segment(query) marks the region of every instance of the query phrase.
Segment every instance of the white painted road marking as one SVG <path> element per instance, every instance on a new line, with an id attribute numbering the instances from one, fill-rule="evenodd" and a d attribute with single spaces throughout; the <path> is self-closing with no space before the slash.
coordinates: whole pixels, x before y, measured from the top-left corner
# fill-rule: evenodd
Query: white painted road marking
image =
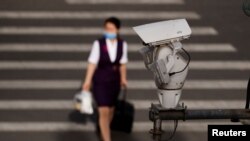
<path id="1" fill-rule="evenodd" d="M 90 52 L 92 45 L 93 44 L 35 44 L 31 43 L 27 44 L 20 43 L 22 44 L 0 44 L 0 52 L 2 51 L 15 52 Z M 236 52 L 237 50 L 232 44 L 222 43 L 215 44 L 205 43 L 204 44 L 198 43 L 190 43 L 188 44 L 183 44 L 184 47 L 187 51 L 192 52 Z M 131 44 L 129 43 L 128 51 L 131 52 L 138 52 L 139 54 L 138 50 L 144 46 L 141 44 Z"/>
<path id="2" fill-rule="evenodd" d="M 175 4 L 181 5 L 179 4 L 184 4 L 184 0 L 126 0 L 122 1 L 116 0 L 67 0 L 65 1 L 69 4 L 132 4 L 130 5 L 139 4 L 173 4 L 177 5 Z"/>
<path id="3" fill-rule="evenodd" d="M 155 12 L 149 11 L 142 11 L 138 12 L 134 11 L 129 11 L 123 12 L 117 11 L 113 11 L 105 12 L 107 11 L 102 12 L 98 11 L 92 12 L 87 11 L 71 12 L 65 12 L 67 11 L 59 12 L 44 11 L 40 12 L 32 11 L 33 12 L 21 11 L 16 12 L 10 11 L 4 11 L 0 12 L 0 18 L 17 19 L 23 19 L 21 18 L 28 19 L 104 19 L 107 17 L 114 16 L 118 17 L 122 19 L 165 19 L 163 20 L 179 18 L 196 19 L 200 19 L 200 17 L 197 13 L 188 11 L 180 11 L 176 12 L 168 11 L 159 11 Z"/>
<path id="4" fill-rule="evenodd" d="M 72 110 L 74 109 L 73 100 L 0 100 L 0 109 L 15 110 Z M 195 109 L 199 108 L 206 109 L 222 109 L 220 108 L 227 109 L 232 109 L 243 108 L 245 104 L 245 100 L 216 100 L 210 101 L 205 99 L 203 100 L 181 100 L 180 103 L 183 102 L 190 108 Z M 132 103 L 137 110 L 146 110 L 150 107 L 151 103 L 159 104 L 157 103 L 160 103 L 156 100 L 129 100 L 131 99 L 127 100 Z M 155 94 L 155 97 L 157 97 L 157 94 Z"/>
<path id="5" fill-rule="evenodd" d="M 68 122 L 0 122 L 0 130 L 1 132 L 5 131 L 10 132 L 16 132 L 20 131 L 25 132 L 43 132 L 41 131 L 52 132 L 69 131 L 94 132 L 95 130 L 95 125 L 92 123 L 83 124 Z M 206 122 L 208 121 L 196 122 L 192 121 L 184 122 L 180 121 L 180 123 L 178 127 L 178 131 L 189 132 L 207 132 L 207 125 L 211 125 L 216 124 L 214 125 L 223 124 L 237 124 L 239 125 L 241 123 L 233 123 L 225 121 L 221 121 L 213 122 L 214 121 Z M 145 122 L 134 122 L 133 125 L 133 132 L 147 132 L 153 127 L 153 123 L 149 121 Z M 165 131 L 172 131 L 173 122 L 167 122 L 169 123 L 165 125 L 163 121 L 163 127 Z"/>
<path id="6" fill-rule="evenodd" d="M 0 34 L 7 34 L 5 35 L 12 34 L 31 35 L 41 35 L 45 34 L 52 35 L 100 35 L 104 32 L 102 28 L 92 27 L 0 27 Z M 210 27 L 192 27 L 192 35 L 217 35 L 218 33 L 214 28 Z M 136 35 L 132 28 L 133 27 L 123 27 L 120 32 L 121 32 L 122 35 Z"/>
<path id="7" fill-rule="evenodd" d="M 81 84 L 81 80 L 0 80 L 0 89 L 76 89 L 80 88 Z M 218 89 L 237 90 L 246 89 L 247 87 L 247 80 L 187 80 L 184 85 L 184 89 L 199 89 L 203 90 L 212 89 Z M 150 89 L 157 89 L 153 80 L 130 80 L 128 84 L 129 89 L 141 89 L 145 90 Z"/>
<path id="8" fill-rule="evenodd" d="M 87 63 L 88 62 L 82 61 L 0 61 L 0 70 L 7 69 L 39 69 L 43 70 L 52 69 L 86 69 Z M 217 60 L 219 61 L 191 61 L 190 64 L 189 68 L 192 70 L 250 70 L 250 62 L 242 60 L 243 61 L 237 61 L 233 60 L 221 61 Z M 143 62 L 141 61 L 132 61 L 127 64 L 128 69 L 133 70 L 145 70 L 146 72 L 146 69 Z"/>

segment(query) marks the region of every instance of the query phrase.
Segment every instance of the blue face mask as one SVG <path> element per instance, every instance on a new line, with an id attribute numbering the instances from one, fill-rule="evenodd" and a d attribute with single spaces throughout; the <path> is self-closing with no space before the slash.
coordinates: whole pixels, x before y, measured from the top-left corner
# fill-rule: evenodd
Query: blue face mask
<path id="1" fill-rule="evenodd" d="M 105 38 L 110 39 L 114 39 L 118 36 L 116 35 L 118 34 L 114 33 L 105 32 L 104 34 Z"/>

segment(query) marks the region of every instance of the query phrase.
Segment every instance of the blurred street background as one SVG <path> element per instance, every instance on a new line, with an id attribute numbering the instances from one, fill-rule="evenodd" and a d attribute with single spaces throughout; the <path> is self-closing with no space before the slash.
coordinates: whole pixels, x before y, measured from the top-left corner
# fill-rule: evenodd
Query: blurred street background
<path id="1" fill-rule="evenodd" d="M 10 0 L 0 0 L 0 141 L 98 141 L 93 123 L 83 117 L 79 123 L 72 119 L 73 104 L 72 100 L 74 95 L 79 89 L 84 78 L 87 58 L 93 42 L 102 35 L 102 28 L 104 19 L 110 16 L 116 16 L 122 20 L 122 28 L 121 35 L 128 42 L 129 48 L 128 78 L 129 82 L 128 91 L 128 101 L 134 104 L 136 111 L 133 132 L 129 134 L 112 132 L 113 141 L 149 141 L 153 140 L 148 132 L 153 126 L 148 117 L 148 109 L 151 102 L 158 102 L 152 74 L 145 69 L 142 58 L 137 50 L 142 47 L 140 39 L 136 36 L 131 27 L 142 24 L 164 20 L 180 18 L 186 18 L 192 28 L 193 33 L 190 39 L 184 41 L 185 48 L 191 55 L 192 59 L 188 76 L 182 95 L 182 101 L 190 108 L 244 108 L 247 83 L 249 77 L 250 63 L 250 18 L 243 14 L 241 0 L 119 0 Z M 201 121 L 192 121 L 180 122 L 174 141 L 207 141 L 207 124 L 233 124 L 228 120 L 203 120 Z M 171 133 L 174 127 L 172 120 L 163 124 L 165 132 L 162 140 L 166 139 Z"/>

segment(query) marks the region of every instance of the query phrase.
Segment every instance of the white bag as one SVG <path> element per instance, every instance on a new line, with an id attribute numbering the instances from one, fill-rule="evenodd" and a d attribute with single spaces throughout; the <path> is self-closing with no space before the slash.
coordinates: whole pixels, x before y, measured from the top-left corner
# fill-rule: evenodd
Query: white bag
<path id="1" fill-rule="evenodd" d="M 92 96 L 91 92 L 87 91 L 82 91 L 78 93 L 77 93 L 74 98 L 74 102 L 75 108 L 81 112 L 81 113 L 86 114 L 93 114 L 93 110 L 94 112 L 92 104 L 93 100 L 92 101 Z"/>

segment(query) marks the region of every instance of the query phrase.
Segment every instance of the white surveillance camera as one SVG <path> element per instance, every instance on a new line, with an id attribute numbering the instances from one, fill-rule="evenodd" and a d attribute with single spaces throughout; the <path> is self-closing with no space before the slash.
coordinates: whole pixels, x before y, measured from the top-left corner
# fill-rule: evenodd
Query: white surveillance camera
<path id="1" fill-rule="evenodd" d="M 147 69 L 153 72 L 155 83 L 157 87 L 157 92 L 159 99 L 161 105 L 165 108 L 176 108 L 178 105 L 180 97 L 182 93 L 182 89 L 188 72 L 188 68 L 190 60 L 190 56 L 185 50 L 182 46 L 181 40 L 189 38 L 191 34 L 191 30 L 186 20 L 187 19 L 178 19 L 174 20 L 164 21 L 142 25 L 134 27 L 133 28 L 142 40 L 145 46 L 139 50 L 143 57 L 145 66 Z"/>
<path id="2" fill-rule="evenodd" d="M 187 19 L 179 19 L 175 20 L 172 20 L 164 21 L 153 23 L 142 25 L 134 27 L 133 28 L 138 35 L 143 41 L 144 43 L 149 45 L 154 46 L 172 43 L 181 41 L 181 40 L 189 38 L 191 34 L 191 29 L 186 20 Z"/>

